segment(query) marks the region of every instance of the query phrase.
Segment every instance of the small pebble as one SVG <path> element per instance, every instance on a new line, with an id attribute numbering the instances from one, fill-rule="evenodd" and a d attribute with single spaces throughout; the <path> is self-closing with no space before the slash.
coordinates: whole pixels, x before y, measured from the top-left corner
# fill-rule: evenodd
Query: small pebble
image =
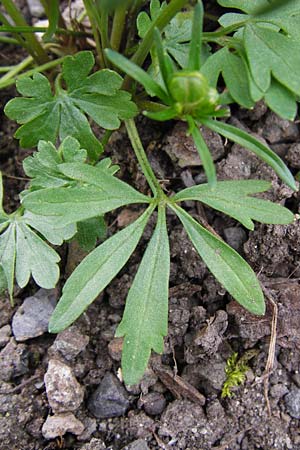
<path id="1" fill-rule="evenodd" d="M 72 372 L 71 368 L 67 365 L 58 360 L 53 359 L 49 361 L 48 369 L 44 378 L 48 401 L 54 413 L 59 413 L 69 411 L 74 411 L 80 407 L 84 397 L 84 389 L 78 382 Z"/>
<path id="2" fill-rule="evenodd" d="M 14 337 L 18 341 L 24 341 L 41 335 L 48 331 L 48 325 L 50 317 L 54 310 L 56 302 L 56 290 L 51 290 L 41 289 L 33 296 L 27 297 L 14 315 L 12 321 L 12 329 Z"/>
<path id="3" fill-rule="evenodd" d="M 11 335 L 11 328 L 8 324 L 0 328 L 0 348 L 2 348 L 9 342 Z"/>
<path id="4" fill-rule="evenodd" d="M 72 361 L 80 352 L 84 351 L 89 342 L 89 337 L 81 333 L 77 326 L 73 325 L 62 332 L 58 334 L 50 350 L 51 353 L 58 353 L 62 355 L 67 361 Z"/>
<path id="5" fill-rule="evenodd" d="M 166 404 L 166 400 L 164 396 L 161 394 L 157 392 L 152 392 L 144 396 L 139 400 L 138 405 L 144 408 L 145 412 L 150 415 L 157 415 L 162 413 L 165 408 Z"/>
<path id="6" fill-rule="evenodd" d="M 300 419 L 300 389 L 294 385 L 290 388 L 290 392 L 286 395 L 285 394 L 284 400 L 287 412 L 290 416 L 296 419 Z"/>
<path id="7" fill-rule="evenodd" d="M 91 412 L 95 417 L 100 418 L 105 418 L 122 416 L 127 410 L 129 406 L 129 402 L 127 396 L 127 394 L 124 388 L 116 377 L 110 373 L 106 373 L 99 386 L 96 390 L 91 396 L 88 403 L 88 407 Z"/>
<path id="8" fill-rule="evenodd" d="M 15 340 L 12 337 L 5 347 L 1 350 L 0 355 L 0 379 L 4 381 L 8 381 L 11 379 L 25 374 L 29 371 L 28 367 L 29 361 L 29 354 L 27 348 L 24 344 L 17 344 Z"/>
<path id="9" fill-rule="evenodd" d="M 90 442 L 81 447 L 80 450 L 106 450 L 106 446 L 104 442 L 100 439 L 94 438 L 92 438 Z"/>
<path id="10" fill-rule="evenodd" d="M 149 449 L 148 445 L 147 445 L 145 440 L 141 439 L 137 439 L 139 440 L 136 440 L 122 448 L 122 450 L 149 450 Z"/>
<path id="11" fill-rule="evenodd" d="M 40 18 L 44 16 L 45 16 L 45 12 L 40 0 L 27 0 L 28 7 L 31 15 L 34 17 Z"/>
<path id="12" fill-rule="evenodd" d="M 48 416 L 42 428 L 42 433 L 45 439 L 53 439 L 57 437 L 61 437 L 68 432 L 76 435 L 80 435 L 84 430 L 84 425 L 71 413 L 66 413 L 62 414 L 58 414 L 53 416 Z"/>

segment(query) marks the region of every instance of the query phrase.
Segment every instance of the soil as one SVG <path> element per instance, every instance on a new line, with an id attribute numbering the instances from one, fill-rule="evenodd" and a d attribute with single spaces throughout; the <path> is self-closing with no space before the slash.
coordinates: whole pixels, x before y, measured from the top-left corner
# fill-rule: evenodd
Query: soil
<path id="1" fill-rule="evenodd" d="M 154 224 L 150 223 L 138 248 L 119 275 L 68 332 L 57 337 L 47 334 L 20 342 L 15 340 L 11 329 L 13 316 L 25 299 L 39 290 L 33 282 L 24 290 L 16 292 L 16 306 L 12 308 L 7 297 L 3 296 L 0 303 L 0 450 L 110 449 L 247 450 L 300 449 L 300 339 L 299 332 L 300 312 L 300 226 L 298 221 L 286 226 L 256 224 L 254 232 L 249 232 L 233 220 L 207 207 L 201 208 L 194 202 L 186 202 L 185 207 L 198 220 L 208 222 L 222 238 L 239 251 L 256 272 L 266 292 L 267 312 L 264 317 L 256 317 L 240 307 L 217 282 L 196 253 L 177 219 L 171 212 L 168 216 L 171 253 L 171 266 L 169 308 L 169 331 L 163 355 L 152 355 L 147 372 L 139 385 L 128 387 L 119 382 L 121 341 L 114 338 L 114 332 L 121 318 L 126 296 Z M 195 157 L 190 138 L 186 137 L 182 123 L 168 122 L 164 127 L 140 117 L 138 121 L 139 130 L 153 168 L 169 193 L 204 181 L 203 167 L 190 162 Z M 206 133 L 207 145 L 217 148 L 215 155 L 219 180 L 261 178 L 272 181 L 272 189 L 263 196 L 288 207 L 295 213 L 299 213 L 299 193 L 294 193 L 281 182 L 273 171 L 247 150 L 220 139 L 211 133 Z M 252 112 L 236 108 L 230 121 L 264 140 L 286 161 L 293 173 L 298 173 L 300 156 L 299 126 L 278 118 L 259 103 Z M 18 194 L 26 184 L 21 162 L 29 152 L 18 148 L 18 142 L 11 137 L 16 127 L 2 114 L 0 160 L 6 194 L 5 207 L 10 212 L 18 205 Z M 120 165 L 119 175 L 143 192 L 148 193 L 148 187 L 138 167 L 125 132 L 123 128 L 112 135 L 107 153 Z M 227 358 L 235 351 L 241 356 L 254 349 L 244 384 L 234 389 L 232 397 L 221 398 Z M 141 212 L 131 206 L 107 216 L 110 235 L 130 222 Z M 61 368 L 67 366 L 72 384 L 73 393 L 62 392 L 59 377 L 51 394 L 48 367 L 54 364 Z M 278 317 L 274 363 L 267 379 L 265 373 L 269 349 L 274 302 L 278 310 Z M 50 419 L 58 416 L 69 421 L 69 432 L 57 437 L 49 437 L 42 426 Z M 78 263 L 83 254 L 73 244 L 68 251 L 63 250 L 62 281 Z M 108 403 L 108 417 L 103 418 L 96 407 L 97 397 L 104 404 L 109 391 L 115 401 Z M 11 89 L 0 91 L 1 107 L 15 92 Z M 74 403 L 68 403 L 68 412 L 61 407 L 67 400 L 59 398 L 76 392 Z"/>

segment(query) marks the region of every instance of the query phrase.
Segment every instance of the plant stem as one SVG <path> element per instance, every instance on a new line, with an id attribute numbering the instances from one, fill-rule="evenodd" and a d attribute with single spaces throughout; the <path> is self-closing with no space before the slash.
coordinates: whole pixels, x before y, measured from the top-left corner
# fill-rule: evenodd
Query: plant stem
<path id="1" fill-rule="evenodd" d="M 127 6 L 128 6 L 126 1 L 124 1 L 123 5 L 119 6 L 116 10 L 114 14 L 113 23 L 112 27 L 110 43 L 113 50 L 118 51 L 120 47 L 121 42 L 123 33 L 125 27 L 127 11 Z"/>
<path id="2" fill-rule="evenodd" d="M 132 58 L 132 62 L 133 62 L 139 66 L 141 66 L 146 58 L 153 44 L 153 37 L 154 29 L 157 28 L 161 31 L 170 21 L 182 8 L 189 0 L 172 0 L 168 5 L 154 21 L 145 36 Z M 131 81 L 130 77 L 126 76 L 124 81 L 123 88 L 128 90 L 130 89 Z"/>
<path id="3" fill-rule="evenodd" d="M 108 142 L 113 132 L 113 130 L 106 130 L 100 142 L 101 142 L 101 143 L 103 147 L 103 149 L 104 149 Z"/>
<path id="4" fill-rule="evenodd" d="M 35 35 L 28 34 L 24 39 L 27 43 L 27 47 L 29 52 L 37 62 L 38 64 L 42 64 L 50 60 L 49 59 L 47 54 L 37 39 Z M 27 23 L 21 13 L 12 0 L 2 0 L 3 5 L 10 17 L 14 22 L 18 26 L 27 26 Z"/>
<path id="5" fill-rule="evenodd" d="M 16 80 L 15 76 L 23 69 L 34 60 L 30 55 L 29 57 L 16 66 L 15 66 L 14 70 L 10 72 L 3 76 L 0 80 L 0 89 L 14 84 Z M 45 71 L 57 66 L 62 63 L 65 57 L 62 57 L 55 60 L 49 62 L 37 67 L 27 71 L 18 76 L 18 79 L 33 75 L 33 74 Z"/>
<path id="6" fill-rule="evenodd" d="M 150 187 L 152 191 L 155 196 L 163 197 L 164 194 L 160 185 L 151 167 L 144 149 L 137 130 L 135 123 L 133 119 L 127 119 L 125 123 L 128 135 L 130 140 L 136 156 L 144 174 Z"/>
<path id="7" fill-rule="evenodd" d="M 46 15 L 48 18 L 49 19 L 51 15 L 51 1 L 53 0 L 40 0 L 41 3 L 44 8 Z M 58 9 L 58 19 L 57 23 L 58 27 L 65 29 L 66 29 L 66 25 L 64 20 L 60 12 L 59 7 Z"/>
<path id="8" fill-rule="evenodd" d="M 0 42 L 8 44 L 16 45 L 20 45 L 20 41 L 19 41 L 16 39 L 5 36 L 0 36 Z"/>
<path id="9" fill-rule="evenodd" d="M 100 68 L 105 68 L 106 66 L 103 51 L 103 42 L 101 46 L 101 44 L 100 40 L 99 33 L 101 33 L 100 18 L 97 10 L 92 0 L 83 0 L 84 5 L 85 9 L 90 21 L 94 38 L 96 45 L 96 46 L 98 57 Z"/>

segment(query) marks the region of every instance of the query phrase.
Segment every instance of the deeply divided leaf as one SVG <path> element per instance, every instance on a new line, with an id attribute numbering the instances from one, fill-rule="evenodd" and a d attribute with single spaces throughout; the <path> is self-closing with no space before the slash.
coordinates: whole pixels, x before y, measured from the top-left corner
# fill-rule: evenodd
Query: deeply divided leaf
<path id="1" fill-rule="evenodd" d="M 203 227 L 181 208 L 177 206 L 172 206 L 172 209 L 176 212 L 195 248 L 212 273 L 237 302 L 254 314 L 263 315 L 265 311 L 265 306 L 263 294 L 255 274 L 251 268 L 246 262 L 238 253 L 225 243 Z"/>
<path id="2" fill-rule="evenodd" d="M 0 236 L 0 264 L 6 277 L 7 287 L 12 301 L 14 281 L 15 276 L 19 286 L 23 288 L 28 282 L 31 275 L 37 284 L 42 287 L 47 289 L 54 288 L 58 280 L 59 274 L 59 270 L 58 263 L 60 259 L 59 255 L 39 236 L 28 226 L 24 218 L 20 217 L 16 220 L 12 217 L 6 230 Z"/>
<path id="3" fill-rule="evenodd" d="M 146 369 L 151 352 L 151 349 L 159 353 L 163 353 L 163 337 L 167 335 L 168 315 L 168 286 L 170 266 L 169 244 L 166 225 L 165 212 L 165 208 L 159 208 L 157 225 L 153 235 L 149 243 L 127 297 L 123 318 L 115 335 L 119 337 L 124 336 L 122 356 L 122 372 L 125 384 L 132 385 L 138 382 Z"/>
<path id="4" fill-rule="evenodd" d="M 119 128 L 121 120 L 132 118 L 137 112 L 136 106 L 131 102 L 129 93 L 121 90 L 122 79 L 116 72 L 106 69 L 94 73 L 89 75 L 94 63 L 94 58 L 91 52 L 85 51 L 73 56 L 67 56 L 63 62 L 62 77 L 66 81 L 67 91 L 58 86 L 53 96 L 50 84 L 46 77 L 38 73 L 34 74 L 32 78 L 23 78 L 17 81 L 17 89 L 23 96 L 9 101 L 5 108 L 5 112 L 9 118 L 16 120 L 21 126 L 17 131 L 15 136 L 20 139 L 20 144 L 24 147 L 34 147 L 41 139 L 55 143 L 58 136 L 61 140 L 68 136 L 73 136 L 80 142 L 81 146 L 88 149 L 89 156 L 95 159 L 102 151 L 102 146 L 93 133 L 86 116 L 90 117 L 100 126 L 107 129 L 115 129 Z"/>
<path id="5" fill-rule="evenodd" d="M 124 205 L 134 203 L 149 203 L 151 199 L 140 193 L 127 184 L 104 172 L 101 168 L 79 163 L 66 163 L 59 166 L 62 173 L 70 178 L 82 183 L 82 187 L 65 187 L 45 189 L 30 193 L 24 197 L 22 202 L 26 209 L 38 215 L 56 216 L 58 226 L 63 226 L 98 216 Z"/>
<path id="6" fill-rule="evenodd" d="M 236 127 L 216 120 L 208 119 L 201 119 L 201 122 L 207 127 L 234 142 L 250 150 L 274 169 L 274 170 L 285 183 L 294 190 L 297 190 L 295 181 L 291 173 L 280 157 L 267 146 L 262 143 L 255 138 L 244 131 Z"/>
<path id="7" fill-rule="evenodd" d="M 174 201 L 196 200 L 204 203 L 236 219 L 249 229 L 253 231 L 254 227 L 253 220 L 265 223 L 274 224 L 287 224 L 292 222 L 294 217 L 293 213 L 287 209 L 275 203 L 254 197 L 249 197 L 249 195 L 265 191 L 271 187 L 270 183 L 262 180 L 244 180 L 240 181 L 220 181 L 213 187 L 203 184 L 185 189 L 180 192 L 173 197 Z"/>
<path id="8" fill-rule="evenodd" d="M 135 222 L 105 241 L 87 256 L 74 271 L 66 283 L 63 289 L 63 294 L 50 320 L 49 327 L 49 331 L 55 333 L 63 330 L 76 320 L 95 299 L 117 274 L 126 263 L 139 241 L 153 208 L 149 208 Z"/>

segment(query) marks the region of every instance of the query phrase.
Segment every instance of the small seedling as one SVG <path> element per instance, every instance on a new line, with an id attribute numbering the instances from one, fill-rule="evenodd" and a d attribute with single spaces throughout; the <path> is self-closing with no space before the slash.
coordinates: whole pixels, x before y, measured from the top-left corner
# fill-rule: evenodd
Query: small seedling
<path id="1" fill-rule="evenodd" d="M 225 371 L 226 375 L 226 379 L 223 385 L 222 389 L 221 398 L 232 397 L 234 394 L 233 389 L 238 386 L 244 383 L 246 379 L 246 374 L 249 369 L 248 362 L 259 353 L 256 349 L 246 351 L 242 357 L 238 359 L 238 353 L 234 352 L 228 359 L 226 363 Z"/>

